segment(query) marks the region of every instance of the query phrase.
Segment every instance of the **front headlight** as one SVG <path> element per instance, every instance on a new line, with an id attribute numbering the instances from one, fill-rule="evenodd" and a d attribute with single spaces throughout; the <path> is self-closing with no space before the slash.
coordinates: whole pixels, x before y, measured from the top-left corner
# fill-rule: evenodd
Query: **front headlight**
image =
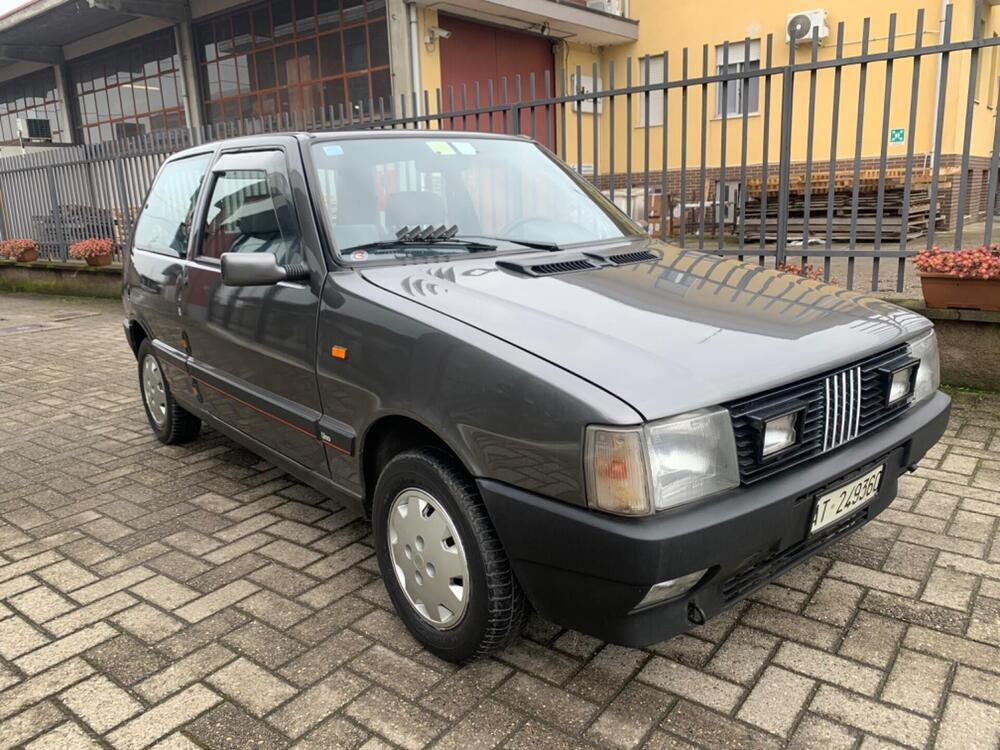
<path id="1" fill-rule="evenodd" d="M 916 403 L 931 397 L 938 389 L 940 385 L 940 375 L 939 354 L 936 336 L 933 330 L 909 343 L 911 355 L 919 361 L 913 392 L 913 402 Z"/>
<path id="2" fill-rule="evenodd" d="M 700 410 L 634 428 L 587 427 L 585 459 L 588 501 L 591 507 L 618 514 L 643 515 L 684 504 L 739 485 L 739 474 L 731 419 L 727 409 L 714 408 Z"/>

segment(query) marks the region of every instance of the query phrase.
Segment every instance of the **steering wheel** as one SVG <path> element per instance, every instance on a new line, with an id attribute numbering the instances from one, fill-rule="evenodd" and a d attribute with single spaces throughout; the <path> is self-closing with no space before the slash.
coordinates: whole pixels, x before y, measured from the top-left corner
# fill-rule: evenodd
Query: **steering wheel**
<path id="1" fill-rule="evenodd" d="M 499 232 L 499 236 L 510 236 L 517 237 L 517 231 L 522 228 L 534 222 L 539 222 L 552 223 L 551 217 L 546 217 L 539 215 L 527 215 L 514 220 L 503 227 Z"/>

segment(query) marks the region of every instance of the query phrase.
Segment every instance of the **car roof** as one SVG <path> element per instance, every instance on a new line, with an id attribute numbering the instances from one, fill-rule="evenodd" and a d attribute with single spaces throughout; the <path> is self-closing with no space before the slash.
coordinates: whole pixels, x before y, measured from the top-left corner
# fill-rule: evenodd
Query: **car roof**
<path id="1" fill-rule="evenodd" d="M 532 141 L 528 136 L 476 131 L 446 130 L 363 129 L 357 130 L 323 131 L 285 131 L 272 133 L 234 137 L 209 142 L 185 149 L 170 156 L 169 160 L 180 159 L 199 154 L 211 153 L 219 149 L 273 145 L 282 141 L 294 140 L 299 142 L 348 140 L 361 138 L 370 139 L 401 139 L 424 138 L 446 139 L 450 138 Z"/>

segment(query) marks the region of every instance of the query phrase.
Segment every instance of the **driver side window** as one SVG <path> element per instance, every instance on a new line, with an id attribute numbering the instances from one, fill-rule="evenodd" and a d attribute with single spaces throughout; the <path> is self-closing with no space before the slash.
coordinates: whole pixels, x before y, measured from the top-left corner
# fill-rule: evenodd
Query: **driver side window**
<path id="1" fill-rule="evenodd" d="M 263 169 L 225 168 L 227 157 L 223 156 L 217 166 L 206 213 L 204 228 L 198 255 L 203 258 L 220 258 L 225 252 L 258 253 L 273 253 L 279 265 L 289 265 L 304 262 L 303 254 L 290 196 L 285 193 L 287 182 L 282 174 Z"/>

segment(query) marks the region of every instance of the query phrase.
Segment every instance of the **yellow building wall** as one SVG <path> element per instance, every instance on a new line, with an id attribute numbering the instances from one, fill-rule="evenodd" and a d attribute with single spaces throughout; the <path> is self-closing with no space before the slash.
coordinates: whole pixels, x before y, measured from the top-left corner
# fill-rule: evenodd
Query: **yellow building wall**
<path id="1" fill-rule="evenodd" d="M 623 88 L 631 64 L 633 84 L 642 82 L 643 57 L 668 55 L 668 80 L 675 81 L 681 77 L 683 50 L 688 49 L 688 76 L 702 76 L 704 48 L 707 44 L 708 75 L 716 73 L 716 47 L 729 40 L 733 52 L 748 38 L 759 40 L 761 67 L 766 67 L 767 39 L 771 34 L 772 67 L 781 67 L 789 62 L 789 47 L 783 36 L 788 14 L 825 6 L 830 34 L 818 48 L 819 61 L 834 60 L 838 24 L 844 22 L 844 58 L 861 55 L 864 18 L 870 15 L 869 54 L 887 51 L 890 9 L 863 0 L 842 0 L 825 4 L 795 0 L 770 0 L 746 3 L 693 0 L 630 0 L 629 15 L 639 21 L 639 40 L 632 44 L 598 47 L 562 42 L 556 46 L 556 90 L 563 75 L 569 91 L 578 65 L 585 77 L 597 66 L 602 89 L 608 87 L 613 62 L 615 85 Z M 940 56 L 921 57 L 915 128 L 909 129 L 913 58 L 894 60 L 888 128 L 905 128 L 905 141 L 886 146 L 888 158 L 903 157 L 912 139 L 918 170 L 928 163 L 927 155 L 933 151 L 934 113 Z M 716 83 L 705 88 L 696 84 L 687 89 L 687 169 L 700 168 L 702 105 L 706 106 L 706 165 L 711 168 L 719 165 L 723 131 L 723 119 L 716 116 Z M 940 153 L 961 154 L 971 53 L 964 50 L 950 55 Z M 1000 74 L 1000 48 L 981 50 L 971 146 L 973 155 L 988 156 L 992 150 L 997 85 L 990 86 L 990 78 Z M 882 145 L 883 113 L 887 65 L 882 61 L 867 64 L 865 95 L 860 105 L 862 159 L 879 158 Z M 631 136 L 633 172 L 641 169 L 646 160 L 642 122 L 643 96 L 634 95 L 630 104 L 625 96 L 615 97 L 614 150 L 616 173 L 625 172 L 628 140 Z M 854 159 L 858 134 L 861 65 L 842 67 L 835 158 L 840 161 Z M 816 71 L 812 155 L 815 171 L 825 171 L 831 157 L 835 71 L 831 68 Z M 899 0 L 890 7 L 896 12 L 896 50 L 914 47 L 917 10 L 924 7 L 923 47 L 940 43 L 941 4 L 919 0 Z M 587 171 L 594 163 L 593 113 L 583 111 L 578 118 L 572 105 L 566 105 L 566 143 L 558 143 L 558 152 L 574 167 L 579 160 Z M 793 82 L 791 154 L 794 162 L 807 159 L 811 73 L 799 71 Z M 667 165 L 672 171 L 681 164 L 681 90 L 677 87 L 667 93 Z M 759 78 L 758 111 L 747 115 L 747 164 L 761 164 L 764 138 L 765 78 Z M 781 135 L 782 78 L 781 74 L 772 77 L 768 126 L 769 160 L 775 175 Z M 741 158 L 743 117 L 730 115 L 726 122 L 726 173 L 736 180 Z M 611 106 L 605 98 L 598 114 L 598 172 L 607 174 L 611 149 Z M 421 74 L 432 103 L 441 80 L 438 47 L 421 44 Z M 974 0 L 954 0 L 952 40 L 970 39 L 973 29 Z M 656 125 L 650 127 L 649 165 L 655 171 L 662 165 L 663 127 Z M 1000 35 L 1000 11 L 983 1 L 984 36 Z M 426 29 L 438 21 L 435 10 L 419 10 L 421 42 Z M 795 61 L 809 60 L 812 46 L 804 44 L 795 48 Z M 632 128 L 627 127 L 627 110 L 632 107 Z"/>
<path id="2" fill-rule="evenodd" d="M 761 67 L 766 67 L 767 34 L 772 34 L 772 65 L 776 68 L 789 62 L 789 47 L 783 39 L 787 15 L 805 9 L 799 0 L 777 0 L 754 3 L 718 3 L 720 13 L 709 12 L 707 22 L 705 2 L 678 0 L 667 8 L 658 0 L 632 0 L 631 13 L 640 20 L 640 39 L 634 44 L 602 48 L 601 64 L 606 68 L 613 60 L 619 81 L 631 61 L 634 80 L 638 80 L 643 55 L 669 55 L 669 80 L 680 78 L 682 50 L 688 48 L 689 77 L 703 75 L 704 45 L 708 45 L 708 75 L 715 74 L 716 46 L 728 40 L 732 48 L 741 47 L 746 37 L 760 40 Z M 861 120 L 861 158 L 877 158 L 881 151 L 887 63 L 874 61 L 865 67 L 865 95 L 859 106 L 861 65 L 842 67 L 837 125 L 837 160 L 853 159 Z M 932 151 L 939 56 L 922 57 L 914 130 L 909 129 L 913 59 L 894 60 L 888 127 L 906 129 L 905 142 L 887 144 L 887 157 L 903 157 L 912 138 L 915 154 L 926 155 Z M 876 53 L 888 50 L 889 14 L 857 0 L 841 0 L 827 6 L 830 35 L 818 48 L 818 61 L 834 60 L 838 22 L 844 22 L 844 58 L 861 55 L 864 16 L 871 14 L 868 52 Z M 971 53 L 951 53 L 942 134 L 942 154 L 961 153 Z M 812 155 L 816 170 L 830 160 L 834 118 L 833 111 L 836 72 L 833 68 L 816 71 Z M 974 107 L 972 154 L 988 156 L 992 147 L 995 108 L 986 103 L 994 49 L 980 51 L 979 89 L 983 92 Z M 791 154 L 794 161 L 806 160 L 809 126 L 810 72 L 799 72 L 793 82 Z M 700 161 L 703 89 L 699 86 L 688 88 L 688 167 Z M 708 167 L 718 166 L 723 129 L 722 119 L 716 116 L 716 85 L 707 86 L 706 150 Z M 896 11 L 896 50 L 914 47 L 917 10 L 924 4 L 913 0 L 901 0 L 892 6 Z M 747 116 L 748 164 L 760 164 L 763 149 L 765 82 L 760 78 L 758 112 Z M 673 169 L 680 164 L 681 92 L 677 88 L 668 94 L 668 162 Z M 771 163 L 779 152 L 783 79 L 780 75 L 772 78 L 768 141 Z M 975 0 L 958 0 L 953 9 L 952 40 L 971 38 Z M 742 116 L 728 116 L 726 124 L 727 171 L 741 162 Z M 925 9 L 922 45 L 927 46 L 940 42 L 940 6 Z M 643 97 L 633 97 L 633 169 L 642 161 L 639 115 Z M 619 105 L 615 125 L 615 153 L 625 154 L 627 136 L 624 108 Z M 984 2 L 985 34 L 991 37 L 997 30 L 997 13 Z M 809 61 L 811 44 L 796 46 L 795 61 Z M 650 161 L 658 164 L 662 139 L 652 138 Z M 609 139 L 610 125 L 605 122 L 601 132 Z"/>

